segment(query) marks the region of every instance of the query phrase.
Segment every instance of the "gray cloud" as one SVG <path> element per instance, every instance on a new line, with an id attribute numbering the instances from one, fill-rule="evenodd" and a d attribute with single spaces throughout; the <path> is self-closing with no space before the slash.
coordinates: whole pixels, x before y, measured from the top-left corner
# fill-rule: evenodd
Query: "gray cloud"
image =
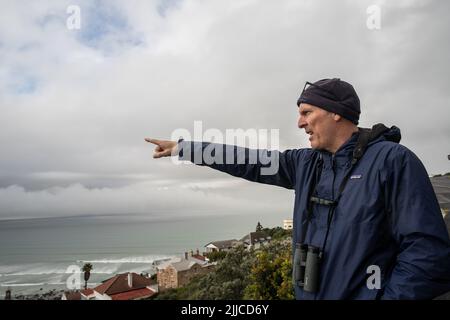
<path id="1" fill-rule="evenodd" d="M 173 166 L 169 160 L 152 160 L 152 147 L 143 141 L 144 136 L 168 138 L 176 127 L 192 130 L 194 120 L 202 120 L 205 128 L 255 128 L 280 129 L 281 148 L 308 147 L 307 140 L 296 127 L 297 113 L 295 102 L 304 81 L 339 76 L 355 85 L 362 102 L 361 126 L 369 126 L 378 122 L 400 126 L 403 134 L 403 143 L 421 158 L 430 174 L 450 171 L 447 157 L 450 132 L 448 121 L 450 67 L 448 62 L 450 23 L 446 17 L 450 5 L 443 1 L 264 1 L 118 1 L 111 1 L 60 1 L 12 2 L 2 8 L 0 15 L 0 143 L 0 218 L 134 212 L 153 214 L 160 212 L 184 213 L 232 211 L 290 212 L 292 193 L 281 189 L 242 182 L 211 170 L 192 166 Z M 80 4 L 83 30 L 73 32 L 65 27 L 66 9 L 69 4 Z M 371 31 L 366 28 L 366 7 L 379 3 L 381 10 L 381 30 Z"/>

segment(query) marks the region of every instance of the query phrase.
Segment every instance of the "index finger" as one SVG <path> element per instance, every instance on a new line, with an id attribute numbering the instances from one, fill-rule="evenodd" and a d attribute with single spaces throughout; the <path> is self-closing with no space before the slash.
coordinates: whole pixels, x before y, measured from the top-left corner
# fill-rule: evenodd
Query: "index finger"
<path id="1" fill-rule="evenodd" d="M 149 138 L 145 138 L 145 141 L 152 143 L 159 146 L 159 145 L 161 142 L 160 140 Z"/>

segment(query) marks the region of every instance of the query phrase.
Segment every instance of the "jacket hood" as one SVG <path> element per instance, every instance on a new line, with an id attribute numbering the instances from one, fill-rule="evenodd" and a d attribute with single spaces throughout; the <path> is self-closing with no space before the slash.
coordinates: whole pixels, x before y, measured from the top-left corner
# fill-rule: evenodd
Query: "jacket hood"
<path id="1" fill-rule="evenodd" d="M 355 146 L 353 152 L 353 158 L 352 162 L 356 163 L 363 155 L 368 146 L 374 143 L 379 142 L 383 140 L 398 143 L 400 142 L 401 136 L 400 129 L 395 126 L 390 127 L 392 128 L 387 128 L 384 124 L 378 123 L 370 129 L 364 128 L 359 128 L 359 132 Z"/>
<path id="2" fill-rule="evenodd" d="M 380 136 L 384 137 L 386 141 L 391 141 L 397 143 L 399 143 L 401 139 L 401 131 L 398 127 L 394 126 L 391 126 L 391 128 L 388 128 L 382 124 L 378 124 L 373 127 L 378 126 L 382 126 L 388 130 L 383 131 Z"/>
<path id="3" fill-rule="evenodd" d="M 357 128 L 360 130 L 354 133 L 345 144 L 341 146 L 335 155 L 336 164 L 345 164 L 349 160 L 360 159 L 364 153 L 367 147 L 373 144 L 384 141 L 390 141 L 395 143 L 399 143 L 401 139 L 401 132 L 399 128 L 395 126 L 388 128 L 383 124 L 379 123 L 370 128 Z M 326 158 L 331 158 L 331 153 L 322 150 L 321 153 Z"/>

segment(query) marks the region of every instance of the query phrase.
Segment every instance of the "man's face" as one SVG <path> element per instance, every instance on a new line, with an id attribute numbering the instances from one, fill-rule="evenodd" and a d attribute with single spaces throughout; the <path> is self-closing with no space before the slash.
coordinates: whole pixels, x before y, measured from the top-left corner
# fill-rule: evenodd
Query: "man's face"
<path id="1" fill-rule="evenodd" d="M 313 149 L 331 150 L 334 141 L 336 122 L 333 118 L 334 114 L 312 105 L 301 103 L 299 107 L 299 114 L 298 127 L 305 130 L 306 133 L 310 136 L 309 140 Z"/>

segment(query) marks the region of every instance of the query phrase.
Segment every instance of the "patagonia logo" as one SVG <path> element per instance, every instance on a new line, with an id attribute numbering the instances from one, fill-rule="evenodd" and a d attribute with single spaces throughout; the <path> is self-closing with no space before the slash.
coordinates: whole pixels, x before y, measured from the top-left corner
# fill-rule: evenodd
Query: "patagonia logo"
<path id="1" fill-rule="evenodd" d="M 360 175 L 353 175 L 349 178 L 352 179 L 361 179 L 362 177 L 362 175 L 358 174 Z"/>

